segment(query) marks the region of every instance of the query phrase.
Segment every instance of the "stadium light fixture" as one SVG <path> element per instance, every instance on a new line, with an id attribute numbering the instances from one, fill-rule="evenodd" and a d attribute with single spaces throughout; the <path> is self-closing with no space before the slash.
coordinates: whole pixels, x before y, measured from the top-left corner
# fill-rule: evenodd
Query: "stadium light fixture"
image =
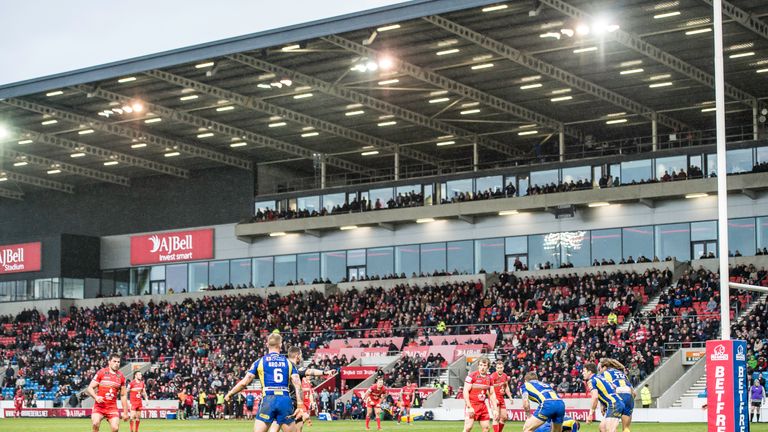
<path id="1" fill-rule="evenodd" d="M 689 193 L 691 194 L 686 194 L 685 197 L 687 199 L 694 199 L 701 198 L 709 196 L 707 193 Z"/>
<path id="2" fill-rule="evenodd" d="M 78 153 L 74 153 L 70 154 L 70 157 L 73 158 L 80 158 L 86 156 L 86 153 L 80 152 L 76 152 Z"/>
<path id="3" fill-rule="evenodd" d="M 28 164 L 28 162 L 24 161 L 18 161 L 13 164 L 14 167 L 20 167 L 27 166 Z"/>
<path id="4" fill-rule="evenodd" d="M 679 11 L 670 11 L 672 12 L 668 12 L 660 14 L 654 15 L 653 19 L 662 19 L 677 16 L 678 16 L 682 13 Z"/>
<path id="5" fill-rule="evenodd" d="M 764 73 L 768 72 L 768 68 L 763 68 L 765 69 L 760 69 L 756 70 L 756 73 Z"/>
<path id="6" fill-rule="evenodd" d="M 148 124 L 158 123 L 162 121 L 162 118 L 158 117 L 154 118 L 151 118 L 144 121 L 147 125 Z"/>
<path id="7" fill-rule="evenodd" d="M 229 106 L 225 106 L 216 108 L 217 113 L 218 112 L 221 112 L 230 111 L 235 109 L 235 106 L 231 105 L 227 105 Z"/>
<path id="8" fill-rule="evenodd" d="M 87 129 L 79 131 L 78 130 L 78 134 L 81 135 L 86 135 L 91 134 L 95 132 L 93 129 Z"/>
<path id="9" fill-rule="evenodd" d="M 659 83 L 650 84 L 649 87 L 650 88 L 657 88 L 669 86 L 671 86 L 674 84 L 671 82 L 663 82 Z"/>
<path id="10" fill-rule="evenodd" d="M 433 218 L 421 218 L 416 220 L 416 223 L 420 224 L 427 223 L 435 222 L 435 219 Z"/>
<path id="11" fill-rule="evenodd" d="M 375 150 L 371 151 L 362 152 L 361 155 L 363 156 L 367 156 L 378 155 L 379 153 L 379 151 Z"/>
<path id="12" fill-rule="evenodd" d="M 247 145 L 247 143 L 245 142 L 235 142 L 230 144 L 230 147 L 233 148 L 243 147 Z"/>
<path id="13" fill-rule="evenodd" d="M 562 97 L 551 98 L 550 101 L 553 102 L 559 102 L 563 101 L 572 100 L 573 98 L 573 96 L 560 96 Z"/>
<path id="14" fill-rule="evenodd" d="M 126 83 L 131 82 L 136 80 L 138 78 L 131 76 L 133 77 L 128 77 L 122 78 L 118 80 L 118 83 Z"/>
<path id="15" fill-rule="evenodd" d="M 507 210 L 505 211 L 501 211 L 497 214 L 500 216 L 505 216 L 518 215 L 520 211 L 516 210 Z"/>
<path id="16" fill-rule="evenodd" d="M 0 139 L 4 139 L 4 138 L 8 137 L 9 133 L 8 129 L 4 126 L 5 125 L 0 124 Z"/>
<path id="17" fill-rule="evenodd" d="M 302 138 L 306 138 L 318 136 L 320 134 L 317 132 L 307 132 L 307 133 L 300 134 Z"/>
<path id="18" fill-rule="evenodd" d="M 520 87 L 521 90 L 527 90 L 532 89 L 539 88 L 543 86 L 543 84 L 539 83 L 535 83 L 533 84 L 529 84 L 521 86 Z"/>
<path id="19" fill-rule="evenodd" d="M 450 141 L 445 141 L 437 142 L 436 145 L 439 146 L 447 146 L 452 145 L 456 143 L 454 140 L 448 140 Z"/>
<path id="20" fill-rule="evenodd" d="M 345 113 L 345 116 L 352 117 L 350 116 L 355 116 L 364 114 L 366 112 L 362 110 L 357 110 L 355 111 L 350 111 Z"/>
<path id="21" fill-rule="evenodd" d="M 176 151 L 172 151 L 174 152 L 168 152 L 164 154 L 164 157 L 175 157 L 180 155 L 180 152 Z"/>
<path id="22" fill-rule="evenodd" d="M 608 202 L 593 202 L 588 204 L 588 207 L 592 208 L 608 206 L 612 205 Z"/>
<path id="23" fill-rule="evenodd" d="M 402 28 L 400 24 L 391 24 L 393 25 L 389 25 L 377 28 L 377 32 L 380 32 L 378 33 L 394 30 Z"/>
<path id="24" fill-rule="evenodd" d="M 46 120 L 41 122 L 41 125 L 45 126 L 50 125 L 52 125 L 58 123 L 58 121 L 54 119 L 50 119 L 52 120 Z"/>
<path id="25" fill-rule="evenodd" d="M 181 101 L 185 101 L 197 99 L 200 96 L 196 95 L 186 95 L 188 96 L 183 96 L 179 98 Z"/>
<path id="26" fill-rule="evenodd" d="M 46 93 L 46 96 L 49 97 L 53 97 L 58 96 L 64 94 L 64 92 L 60 90 L 55 91 Z"/>
<path id="27" fill-rule="evenodd" d="M 345 231 L 350 230 L 354 230 L 358 228 L 359 227 L 355 225 L 352 225 L 348 226 L 344 226 L 340 227 L 340 230 Z"/>
<path id="28" fill-rule="evenodd" d="M 741 58 L 743 57 L 754 56 L 755 54 L 754 50 L 749 52 L 745 52 L 733 54 L 728 57 L 731 59 Z"/>
<path id="29" fill-rule="evenodd" d="M 33 140 L 28 139 L 24 139 L 24 140 L 17 141 L 19 145 L 24 145 L 33 143 Z"/>
<path id="30" fill-rule="evenodd" d="M 574 54 L 586 53 L 587 52 L 597 51 L 599 49 L 595 46 L 589 46 L 591 47 L 587 47 L 575 49 L 573 51 Z"/>
<path id="31" fill-rule="evenodd" d="M 380 127 L 383 127 L 395 125 L 398 123 L 395 121 L 384 121 L 386 122 L 382 122 L 378 123 L 379 128 Z"/>
<path id="32" fill-rule="evenodd" d="M 491 12 L 503 10 L 508 8 L 508 4 L 501 4 L 497 5 L 486 7 L 482 9 L 482 12 L 486 13 Z"/>
<path id="33" fill-rule="evenodd" d="M 146 147 L 148 145 L 145 143 L 134 143 L 136 144 L 132 144 L 131 147 L 133 149 L 137 149 Z"/>
<path id="34" fill-rule="evenodd" d="M 536 130 L 526 130 L 528 131 L 524 131 L 518 132 L 518 135 L 521 136 L 534 135 L 538 133 L 538 131 Z"/>
<path id="35" fill-rule="evenodd" d="M 452 48 L 454 49 L 443 50 L 436 52 L 436 54 L 437 56 L 441 56 L 448 55 L 460 52 L 460 49 L 456 48 Z"/>
<path id="36" fill-rule="evenodd" d="M 478 113 L 482 110 L 478 109 L 472 109 L 468 110 L 462 111 L 461 110 L 460 115 L 469 115 Z"/>
<path id="37" fill-rule="evenodd" d="M 446 97 L 442 97 L 442 98 L 429 99 L 431 100 L 427 101 L 431 104 L 446 102 L 450 101 L 450 98 Z"/>
<path id="38" fill-rule="evenodd" d="M 621 119 L 617 119 L 611 120 L 606 121 L 606 124 L 609 125 L 626 123 L 629 120 L 625 118 Z"/>
<path id="39" fill-rule="evenodd" d="M 197 135 L 197 138 L 206 138 L 214 136 L 214 133 L 210 132 L 205 132 L 207 133 L 202 133 Z"/>
<path id="40" fill-rule="evenodd" d="M 631 69 L 620 71 L 620 75 L 626 75 L 640 73 L 644 72 L 644 69 L 642 68 L 633 68 L 635 69 Z"/>
<path id="41" fill-rule="evenodd" d="M 196 65 L 195 66 L 196 69 L 201 69 L 211 67 L 215 65 L 215 62 L 212 61 L 210 62 L 201 63 Z"/>
<path id="42" fill-rule="evenodd" d="M 119 162 L 115 160 L 111 160 L 113 161 L 107 161 L 102 164 L 105 166 L 111 166 L 118 165 Z"/>
<path id="43" fill-rule="evenodd" d="M 47 174 L 51 175 L 60 174 L 61 172 L 61 170 L 59 169 L 52 169 L 47 171 Z"/>
<path id="44" fill-rule="evenodd" d="M 711 32 L 712 30 L 711 28 L 707 27 L 705 28 L 704 28 L 693 30 L 687 31 L 686 30 L 685 35 L 693 35 Z"/>
<path id="45" fill-rule="evenodd" d="M 486 69 L 494 67 L 494 64 L 492 63 L 482 63 L 484 64 L 480 64 L 472 66 L 471 67 L 472 70 L 479 70 Z"/>
<path id="46" fill-rule="evenodd" d="M 279 237 L 284 236 L 287 234 L 284 232 L 274 232 L 269 234 L 270 237 Z"/>
<path id="47" fill-rule="evenodd" d="M 399 79 L 394 78 L 396 79 L 391 79 L 380 81 L 378 83 L 379 86 L 385 86 L 399 83 Z"/>
<path id="48" fill-rule="evenodd" d="M 268 127 L 271 128 L 282 127 L 287 125 L 287 123 L 285 122 L 274 122 L 276 123 L 272 123 L 268 124 Z"/>

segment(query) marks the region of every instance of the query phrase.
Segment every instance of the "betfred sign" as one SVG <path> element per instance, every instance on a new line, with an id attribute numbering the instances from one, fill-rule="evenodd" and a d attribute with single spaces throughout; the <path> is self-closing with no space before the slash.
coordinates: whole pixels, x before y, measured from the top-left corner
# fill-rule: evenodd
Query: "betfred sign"
<path id="1" fill-rule="evenodd" d="M 375 374 L 378 368 L 374 366 L 345 366 L 341 368 L 341 378 L 345 380 L 363 380 Z"/>
<path id="2" fill-rule="evenodd" d="M 708 430 L 712 432 L 749 432 L 748 404 L 748 380 L 746 364 L 746 356 L 747 346 L 745 341 L 737 340 L 709 340 L 706 345 L 707 394 L 708 414 Z"/>
<path id="3" fill-rule="evenodd" d="M 178 232 L 160 233 L 131 237 L 130 244 L 131 265 L 139 265 L 210 259 L 214 258 L 213 244 L 214 229 L 204 229 Z"/>
<path id="4" fill-rule="evenodd" d="M 41 242 L 28 243 L 0 246 L 0 274 L 5 274 L 37 271 L 41 270 Z"/>

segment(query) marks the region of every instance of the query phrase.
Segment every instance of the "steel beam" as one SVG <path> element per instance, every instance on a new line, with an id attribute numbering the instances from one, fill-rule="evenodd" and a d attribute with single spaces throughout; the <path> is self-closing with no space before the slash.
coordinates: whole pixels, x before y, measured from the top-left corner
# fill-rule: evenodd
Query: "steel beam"
<path id="1" fill-rule="evenodd" d="M 548 76 L 565 84 L 622 108 L 639 114 L 651 121 L 655 110 L 611 90 L 586 80 L 555 66 L 480 33 L 442 17 L 438 16 L 429 16 L 422 19 L 449 32 L 461 37 L 485 49 L 495 53 L 529 69 Z M 673 130 L 681 130 L 690 129 L 687 125 L 668 116 L 659 113 L 657 117 L 659 123 L 668 127 Z"/>
<path id="2" fill-rule="evenodd" d="M 43 133 L 22 129 L 11 129 L 11 132 L 20 137 L 53 146 L 69 150 L 74 152 L 79 151 L 108 160 L 114 160 L 124 164 L 138 167 L 164 174 L 182 178 L 188 178 L 190 174 L 188 170 L 170 165 L 98 147 Z"/>
<path id="3" fill-rule="evenodd" d="M 294 81 L 307 85 L 323 93 L 363 105 L 376 110 L 388 113 L 416 125 L 432 129 L 446 135 L 451 135 L 471 141 L 477 139 L 478 143 L 487 148 L 492 149 L 511 156 L 519 156 L 522 152 L 499 143 L 482 137 L 476 137 L 475 133 L 452 125 L 442 121 L 433 119 L 428 116 L 409 110 L 343 86 L 339 86 L 312 76 L 249 56 L 242 54 L 235 54 L 229 57 L 232 60 L 254 68 L 290 78 Z"/>
<path id="4" fill-rule="evenodd" d="M 17 159 L 22 158 L 28 163 L 40 166 L 50 167 L 55 166 L 63 172 L 66 173 L 94 179 L 99 181 L 117 184 L 123 186 L 130 186 L 130 179 L 126 177 L 106 172 L 88 168 L 60 161 L 46 158 L 31 154 L 24 153 L 9 149 L 2 149 L 0 154 L 12 159 Z"/>
<path id="5" fill-rule="evenodd" d="M 163 71 L 153 70 L 145 73 L 155 78 L 187 88 L 192 88 L 202 93 L 208 94 L 222 99 L 226 99 L 236 104 L 253 110 L 262 112 L 313 127 L 317 130 L 328 133 L 366 145 L 371 145 L 377 148 L 392 152 L 396 151 L 398 145 L 383 139 L 379 138 L 325 121 L 251 97 Z M 435 165 L 439 165 L 439 158 L 411 149 L 407 149 L 403 155 L 421 162 Z"/>
<path id="6" fill-rule="evenodd" d="M 17 200 L 23 200 L 23 197 L 25 195 L 21 192 L 3 188 L 0 188 L 0 197 L 5 198 Z"/>
<path id="7" fill-rule="evenodd" d="M 6 104 L 31 111 L 50 115 L 55 118 L 79 124 L 85 124 L 94 129 L 105 133 L 143 141 L 148 144 L 168 148 L 173 148 L 187 155 L 205 159 L 251 171 L 253 167 L 252 161 L 195 145 L 150 134 L 144 131 L 118 124 L 105 122 L 83 115 L 60 109 L 16 98 L 1 101 Z"/>
<path id="8" fill-rule="evenodd" d="M 227 136 L 245 140 L 257 145 L 261 145 L 293 155 L 311 159 L 316 152 L 302 147 L 218 122 L 177 110 L 145 101 L 142 101 L 146 108 L 152 112 L 166 118 L 198 127 L 203 127 Z M 98 88 L 82 85 L 74 87 L 79 90 L 107 100 L 116 101 L 125 104 L 132 102 L 133 98 Z M 334 166 L 350 171 L 366 175 L 371 172 L 369 168 L 335 157 L 328 157 L 325 161 Z"/>
<path id="9" fill-rule="evenodd" d="M 440 88 L 454 92 L 470 99 L 475 100 L 500 111 L 511 114 L 516 117 L 556 131 L 560 129 L 562 123 L 546 116 L 474 88 L 415 65 L 398 59 L 392 59 L 395 68 L 402 73 L 412 76 L 420 80 L 434 85 Z M 380 56 L 380 52 L 335 35 L 322 38 L 328 42 L 365 57 L 376 58 Z M 581 133 L 577 130 L 572 128 L 566 128 L 566 133 L 575 137 L 581 137 Z"/>
<path id="10" fill-rule="evenodd" d="M 768 39 L 768 24 L 755 17 L 750 13 L 725 0 L 721 0 L 722 8 L 722 12 L 743 26 L 765 39 Z M 709 5 L 712 6 L 712 0 L 702 0 Z"/>
<path id="11" fill-rule="evenodd" d="M 675 56 L 670 54 L 651 44 L 644 41 L 637 35 L 619 29 L 611 33 L 607 33 L 608 37 L 613 37 L 617 42 L 646 56 L 694 80 L 714 89 L 715 85 L 715 77 Z M 544 4 L 567 15 L 577 19 L 592 22 L 592 17 L 588 14 L 562 0 L 539 0 Z M 726 83 L 725 88 L 725 95 L 732 99 L 739 101 L 751 106 L 756 98 L 748 93 Z"/>
<path id="12" fill-rule="evenodd" d="M 38 187 L 53 190 L 70 194 L 74 194 L 74 187 L 73 185 L 60 182 L 13 172 L 11 172 L 4 170 L 7 180 Z"/>

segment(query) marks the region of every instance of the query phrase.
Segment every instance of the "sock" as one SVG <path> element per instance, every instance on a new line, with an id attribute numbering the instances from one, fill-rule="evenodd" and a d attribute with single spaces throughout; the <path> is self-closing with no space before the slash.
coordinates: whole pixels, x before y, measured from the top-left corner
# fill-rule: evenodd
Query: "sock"
<path id="1" fill-rule="evenodd" d="M 370 421 L 370 417 L 368 416 L 366 416 L 366 422 L 365 420 L 366 428 L 369 428 Z"/>
<path id="2" fill-rule="evenodd" d="M 140 420 L 136 420 L 135 425 L 135 432 L 138 432 L 139 430 L 139 428 Z"/>
<path id="3" fill-rule="evenodd" d="M 756 414 L 758 424 L 760 421 L 760 414 L 759 410 Z"/>
<path id="4" fill-rule="evenodd" d="M 627 427 L 628 428 L 624 428 L 623 431 L 624 432 L 630 432 L 630 429 Z"/>
<path id="5" fill-rule="evenodd" d="M 376 418 L 377 428 L 380 429 L 381 429 L 381 421 L 380 416 L 377 416 Z"/>
<path id="6" fill-rule="evenodd" d="M 495 432 L 499 432 L 499 424 L 493 424 L 492 427 L 493 427 L 493 431 Z"/>
<path id="7" fill-rule="evenodd" d="M 498 426 L 498 432 L 502 432 L 505 425 L 504 423 L 500 423 Z"/>
<path id="8" fill-rule="evenodd" d="M 131 419 L 130 422 L 130 431 L 133 432 L 134 432 L 134 420 Z"/>
<path id="9" fill-rule="evenodd" d="M 409 413 L 406 418 L 407 423 L 411 423 L 411 418 Z"/>

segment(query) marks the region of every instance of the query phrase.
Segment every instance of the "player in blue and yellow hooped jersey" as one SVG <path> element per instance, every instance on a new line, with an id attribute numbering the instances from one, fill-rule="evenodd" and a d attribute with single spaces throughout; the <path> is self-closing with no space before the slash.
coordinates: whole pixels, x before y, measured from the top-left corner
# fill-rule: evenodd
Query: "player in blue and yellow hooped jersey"
<path id="1" fill-rule="evenodd" d="M 566 415 L 563 420 L 562 428 L 562 432 L 578 432 L 580 429 L 580 424 L 574 419 Z M 536 432 L 552 432 L 552 422 L 548 421 L 541 426 L 534 431 Z"/>
<path id="2" fill-rule="evenodd" d="M 626 369 L 622 363 L 614 359 L 607 358 L 601 360 L 599 366 L 599 371 L 601 375 L 613 384 L 616 388 L 616 392 L 622 401 L 624 408 L 621 412 L 621 419 L 623 432 L 630 432 L 632 417 L 634 406 L 634 400 L 636 395 L 633 387 L 625 372 Z"/>
<path id="3" fill-rule="evenodd" d="M 565 402 L 558 396 L 556 392 L 549 384 L 539 381 L 536 372 L 528 372 L 524 378 L 524 383 L 521 389 L 523 401 L 523 410 L 526 412 L 530 411 L 530 401 L 537 403 L 538 406 L 534 413 L 526 421 L 523 428 L 523 432 L 532 432 L 548 421 L 552 421 L 552 432 L 561 432 L 565 411 Z"/>
<path id="4" fill-rule="evenodd" d="M 282 338 L 279 334 L 273 333 L 268 336 L 268 353 L 254 363 L 241 381 L 236 384 L 234 388 L 227 393 L 225 400 L 229 401 L 233 396 L 245 388 L 258 376 L 264 394 L 256 416 L 253 432 L 266 432 L 273 421 L 280 425 L 281 429 L 285 432 L 294 432 L 294 419 L 302 416 L 305 409 L 303 405 L 302 388 L 296 366 L 280 353 Z M 297 406 L 295 412 L 289 391 L 289 387 L 293 383 L 297 396 Z"/>
<path id="5" fill-rule="evenodd" d="M 600 428 L 601 432 L 616 432 L 621 417 L 621 413 L 624 408 L 623 403 L 620 398 L 616 393 L 616 389 L 614 385 L 603 377 L 597 374 L 597 365 L 590 363 L 584 366 L 582 373 L 583 378 L 588 381 L 592 400 L 590 411 L 587 419 L 587 423 L 591 422 L 593 418 L 599 401 L 604 407 L 604 416 Z"/>

